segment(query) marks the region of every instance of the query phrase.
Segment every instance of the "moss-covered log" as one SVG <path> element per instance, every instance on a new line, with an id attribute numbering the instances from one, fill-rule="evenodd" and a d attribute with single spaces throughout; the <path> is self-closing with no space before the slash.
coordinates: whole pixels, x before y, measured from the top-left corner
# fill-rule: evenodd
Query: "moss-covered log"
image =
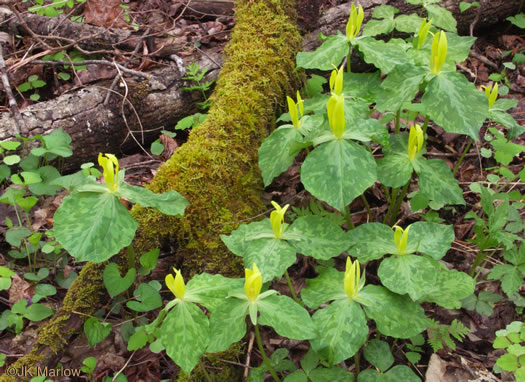
<path id="1" fill-rule="evenodd" d="M 178 248 L 173 261 L 175 266 L 182 267 L 187 275 L 204 271 L 221 273 L 227 275 L 240 275 L 242 270 L 240 260 L 227 251 L 221 242 L 219 235 L 230 232 L 241 220 L 258 214 L 263 209 L 259 197 L 262 186 L 257 164 L 257 150 L 261 141 L 273 127 L 276 108 L 283 104 L 285 94 L 291 94 L 298 83 L 294 72 L 295 54 L 300 48 L 301 38 L 295 26 L 293 0 L 239 0 L 236 4 L 236 23 L 231 41 L 226 50 L 226 59 L 217 84 L 208 118 L 205 123 L 193 130 L 188 140 L 158 172 L 149 188 L 158 192 L 174 189 L 184 195 L 190 203 L 184 219 L 170 218 L 137 205 L 132 212 L 140 224 L 134 244 L 139 253 L 171 240 Z M 17 369 L 39 365 L 53 367 L 73 332 L 81 326 L 82 319 L 72 311 L 93 314 L 105 294 L 101 278 L 102 265 L 87 264 L 67 295 L 63 305 L 54 317 L 41 328 L 31 353 L 18 360 L 14 365 Z M 21 381 L 21 377 L 11 378 L 4 374 L 0 381 Z"/>

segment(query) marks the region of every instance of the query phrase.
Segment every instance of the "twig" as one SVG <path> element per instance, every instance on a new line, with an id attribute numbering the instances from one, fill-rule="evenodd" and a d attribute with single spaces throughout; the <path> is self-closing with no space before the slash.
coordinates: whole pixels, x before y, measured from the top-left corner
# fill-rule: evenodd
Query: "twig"
<path id="1" fill-rule="evenodd" d="M 86 65 L 91 64 L 98 65 L 115 66 L 123 72 L 139 77 L 147 79 L 151 79 L 151 75 L 147 73 L 141 72 L 126 68 L 126 67 L 115 62 L 111 62 L 106 60 L 84 60 L 80 61 L 74 62 L 74 65 Z M 71 63 L 67 61 L 60 60 L 54 61 L 49 61 L 35 60 L 31 63 L 38 64 L 42 64 L 55 66 L 60 65 L 71 65 Z"/>
<path id="2" fill-rule="evenodd" d="M 499 70 L 499 69 L 498 65 L 494 63 L 487 58 L 479 54 L 472 49 L 469 54 L 473 57 L 477 59 L 487 65 L 495 69 L 495 70 Z"/>
<path id="3" fill-rule="evenodd" d="M 251 352 L 252 350 L 255 337 L 254 333 L 250 331 L 250 337 L 247 352 L 247 356 L 246 361 L 244 367 L 243 380 L 246 381 L 248 377 L 249 373 L 251 356 Z"/>
<path id="4" fill-rule="evenodd" d="M 1 78 L 4 89 L 9 101 L 9 106 L 11 111 L 14 118 L 16 130 L 17 134 L 27 135 L 28 129 L 18 107 L 17 103 L 12 92 L 7 73 L 5 62 L 3 56 L 3 46 L 4 45 L 0 44 L 0 64 Z"/>
<path id="5" fill-rule="evenodd" d="M 120 373 L 122 373 L 125 368 L 127 367 L 134 355 L 136 351 L 134 351 L 128 359 L 121 369 L 116 372 L 112 380 L 113 381 L 115 381 Z"/>

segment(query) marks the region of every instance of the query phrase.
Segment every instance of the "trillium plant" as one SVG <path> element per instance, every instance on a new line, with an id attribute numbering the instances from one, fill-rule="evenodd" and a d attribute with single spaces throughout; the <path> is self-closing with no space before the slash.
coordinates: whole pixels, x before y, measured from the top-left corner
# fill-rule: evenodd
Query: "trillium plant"
<path id="1" fill-rule="evenodd" d="M 174 191 L 160 194 L 156 194 L 145 188 L 129 185 L 124 182 L 125 170 L 120 170 L 117 158 L 111 154 L 99 154 L 98 161 L 103 170 L 104 185 L 97 183 L 93 176 L 85 176 L 81 173 L 75 178 L 73 190 L 63 201 L 54 216 L 54 228 L 57 241 L 78 261 L 104 262 L 124 248 L 130 245 L 138 225 L 126 208 L 120 201 L 123 198 L 146 207 L 152 207 L 167 215 L 182 216 L 188 203 L 181 195 Z"/>

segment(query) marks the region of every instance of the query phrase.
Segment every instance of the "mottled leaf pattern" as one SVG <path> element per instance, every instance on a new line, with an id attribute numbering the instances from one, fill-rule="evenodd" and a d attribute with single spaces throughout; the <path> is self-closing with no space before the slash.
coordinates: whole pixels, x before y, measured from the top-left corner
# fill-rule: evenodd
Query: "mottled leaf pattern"
<path id="1" fill-rule="evenodd" d="M 275 177 L 287 170 L 293 163 L 295 157 L 301 150 L 304 146 L 302 143 L 302 136 L 297 129 L 285 127 L 274 130 L 270 136 L 264 140 L 260 147 L 258 152 L 259 156 L 259 165 L 265 186 L 269 185 Z"/>
<path id="2" fill-rule="evenodd" d="M 450 248 L 451 244 L 454 240 L 454 231 L 452 225 L 444 225 L 435 223 L 421 222 L 416 222 L 411 225 L 409 236 L 409 246 L 412 247 L 416 242 L 417 251 L 428 255 L 436 260 L 440 260 Z"/>
<path id="3" fill-rule="evenodd" d="M 335 382 L 354 382 L 354 375 L 345 370 L 339 367 L 334 367 L 332 368 L 318 368 L 313 370 L 308 376 L 312 382 L 328 382 L 326 381 Z"/>
<path id="4" fill-rule="evenodd" d="M 409 294 L 413 301 L 418 299 L 433 289 L 437 280 L 437 276 L 431 259 L 422 256 L 412 255 L 405 255 L 401 256 L 393 256 L 383 260 L 380 265 L 378 271 L 378 275 L 383 285 L 392 291 L 399 294 Z"/>
<path id="5" fill-rule="evenodd" d="M 434 302 L 448 309 L 457 309 L 461 307 L 461 300 L 468 297 L 474 293 L 475 284 L 475 280 L 465 273 L 454 270 L 448 270 L 445 266 L 438 262 L 434 262 L 434 272 L 436 275 L 436 281 L 432 289 L 427 291 L 421 298 L 422 301 L 427 301 Z"/>
<path id="6" fill-rule="evenodd" d="M 354 355 L 366 341 L 368 336 L 368 328 L 365 316 L 360 306 L 356 303 L 345 299 L 334 302 L 327 307 L 316 312 L 312 318 L 319 334 L 317 338 L 310 340 L 311 345 L 314 350 L 328 360 L 330 364 L 334 365 Z"/>
<path id="7" fill-rule="evenodd" d="M 394 243 L 393 231 L 389 226 L 379 223 L 366 223 L 358 226 L 354 229 L 348 232 L 348 234 L 353 243 L 348 252 L 351 256 L 356 257 L 363 264 L 372 260 L 378 259 L 387 254 L 391 254 L 398 253 Z"/>
<path id="8" fill-rule="evenodd" d="M 425 315 L 423 308 L 413 301 L 407 296 L 402 296 L 394 293 L 381 286 L 373 285 L 366 285 L 356 296 L 355 301 L 362 304 L 366 314 L 369 318 L 375 321 L 379 332 L 385 335 L 397 338 L 408 338 L 420 333 L 429 327 L 429 322 Z"/>
<path id="9" fill-rule="evenodd" d="M 212 312 L 210 320 L 210 337 L 207 352 L 214 353 L 226 350 L 233 343 L 242 339 L 246 333 L 246 322 L 245 318 L 248 313 L 249 301 L 233 298 L 228 298 Z"/>
<path id="10" fill-rule="evenodd" d="M 76 192 L 66 197 L 54 215 L 54 229 L 57 241 L 78 261 L 103 262 L 131 243 L 138 225 L 117 197 L 108 192 L 102 193 Z"/>
<path id="11" fill-rule="evenodd" d="M 426 114 L 437 124 L 444 128 L 447 132 L 451 132 L 468 135 L 477 141 L 479 137 L 479 131 L 488 113 L 488 106 L 486 96 L 481 92 L 461 74 L 452 72 L 445 72 L 434 77 L 427 86 L 421 102 Z"/>
<path id="12" fill-rule="evenodd" d="M 197 302 L 213 312 L 217 308 L 223 303 L 226 296 L 233 290 L 237 289 L 242 290 L 244 283 L 244 279 L 231 279 L 218 274 L 212 275 L 207 273 L 203 273 L 195 276 L 186 284 L 186 293 L 185 298 Z"/>
<path id="13" fill-rule="evenodd" d="M 393 70 L 389 73 L 386 79 L 382 82 L 381 87 L 376 96 L 377 103 L 376 107 L 380 112 L 391 111 L 398 111 L 404 102 L 409 102 L 413 100 L 419 91 L 420 86 L 428 72 L 425 68 L 406 63 L 395 66 Z"/>
<path id="14" fill-rule="evenodd" d="M 324 41 L 322 45 L 313 52 L 298 52 L 296 60 L 296 66 L 308 69 L 332 70 L 334 67 L 338 67 L 343 59 L 348 53 L 350 48 L 349 43 L 345 36 L 340 33 L 336 35 L 328 37 L 326 41 Z"/>
<path id="15" fill-rule="evenodd" d="M 173 190 L 159 194 L 155 193 L 148 189 L 141 187 L 134 186 L 122 183 L 119 188 L 119 194 L 134 203 L 137 203 L 145 207 L 152 207 L 164 214 L 169 215 L 183 216 L 185 209 L 189 204 L 180 194 Z"/>
<path id="16" fill-rule="evenodd" d="M 306 310 L 288 296 L 280 295 L 273 295 L 262 299 L 258 303 L 258 309 L 260 313 L 258 320 L 259 324 L 271 326 L 280 335 L 291 339 L 304 340 L 316 337 L 316 331 L 310 316 Z"/>
<path id="17" fill-rule="evenodd" d="M 289 242 L 299 253 L 319 259 L 326 260 L 342 253 L 349 247 L 351 243 L 346 233 L 336 224 L 330 220 L 320 216 L 304 216 L 296 219 L 293 223 L 286 231 L 285 236 Z"/>
<path id="18" fill-rule="evenodd" d="M 192 303 L 184 302 L 180 302 L 168 313 L 161 327 L 161 341 L 166 350 L 167 355 L 188 375 L 189 375 L 206 349 L 210 336 L 208 319 L 198 306 Z"/>
<path id="19" fill-rule="evenodd" d="M 439 159 L 434 159 L 426 160 L 420 159 L 418 162 L 420 166 L 419 180 L 418 184 L 421 192 L 431 200 L 438 203 L 445 204 L 459 204 L 464 205 L 463 192 L 454 176 L 452 172 L 445 162 Z"/>
<path id="20" fill-rule="evenodd" d="M 265 238 L 247 242 L 246 248 L 247 250 L 243 256 L 245 268 L 252 268 L 253 264 L 257 264 L 263 278 L 263 282 L 269 281 L 275 278 L 280 278 L 284 273 L 296 260 L 296 250 L 286 241 L 273 238 Z"/>
<path id="21" fill-rule="evenodd" d="M 456 20 L 450 11 L 440 6 L 433 4 L 426 4 L 425 8 L 428 14 L 428 19 L 431 19 L 434 25 L 441 28 L 451 32 L 456 32 L 456 27 L 457 23 Z"/>
<path id="22" fill-rule="evenodd" d="M 408 57 L 405 50 L 398 44 L 385 43 L 384 41 L 374 39 L 370 37 L 364 37 L 362 38 L 356 39 L 356 44 L 363 55 L 366 62 L 375 66 L 380 69 L 382 73 L 387 74 L 394 69 L 395 66 L 408 62 Z"/>
<path id="23" fill-rule="evenodd" d="M 308 155 L 302 166 L 301 180 L 306 189 L 317 198 L 326 202 L 333 207 L 341 211 L 354 199 L 361 194 L 376 181 L 376 166 L 373 156 L 365 149 L 352 141 L 340 140 L 335 140 L 319 146 Z"/>
<path id="24" fill-rule="evenodd" d="M 328 301 L 337 299 L 346 298 L 346 295 L 344 291 L 344 272 L 339 272 L 333 268 L 327 268 L 321 267 L 317 269 L 320 273 L 318 277 L 311 279 L 307 279 L 306 282 L 308 287 L 302 290 L 301 297 L 306 305 L 313 309 L 317 309 L 322 304 Z"/>
<path id="25" fill-rule="evenodd" d="M 363 354 L 365 359 L 381 371 L 384 372 L 392 366 L 394 362 L 394 358 L 392 354 L 390 349 L 390 345 L 386 342 L 378 339 L 371 339 L 368 343 L 363 350 Z"/>

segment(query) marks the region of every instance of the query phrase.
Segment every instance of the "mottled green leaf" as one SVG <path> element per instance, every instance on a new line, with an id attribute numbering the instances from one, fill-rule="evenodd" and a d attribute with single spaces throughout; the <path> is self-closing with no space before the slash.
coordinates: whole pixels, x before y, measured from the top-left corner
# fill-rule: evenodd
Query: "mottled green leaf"
<path id="1" fill-rule="evenodd" d="M 304 146 L 302 143 L 302 136 L 296 128 L 283 127 L 275 130 L 271 135 L 264 140 L 260 147 L 258 152 L 259 156 L 259 165 L 265 186 L 269 185 L 274 178 L 287 170 L 293 163 L 295 156 L 301 151 Z"/>
<path id="2" fill-rule="evenodd" d="M 240 341 L 246 333 L 246 322 L 245 318 L 248 313 L 249 302 L 247 301 L 235 298 L 228 298 L 212 312 L 210 319 L 210 340 L 208 345 L 207 352 L 214 353 L 226 350 L 232 343 Z"/>
<path id="3" fill-rule="evenodd" d="M 313 52 L 298 52 L 296 60 L 296 65 L 298 68 L 327 70 L 331 70 L 335 67 L 338 67 L 343 59 L 348 54 L 350 47 L 349 42 L 343 34 L 339 33 L 337 35 L 331 36 L 318 48 Z"/>
<path id="4" fill-rule="evenodd" d="M 388 19 L 379 20 L 371 19 L 365 24 L 362 35 L 365 36 L 373 36 L 390 33 L 394 29 L 395 23 L 393 18 Z"/>
<path id="5" fill-rule="evenodd" d="M 371 339 L 368 343 L 363 350 L 363 355 L 366 360 L 378 369 L 383 372 L 390 368 L 394 362 L 394 358 L 392 354 L 390 349 L 390 345 L 386 342 L 378 339 Z"/>
<path id="6" fill-rule="evenodd" d="M 463 134 L 468 135 L 477 141 L 479 137 L 479 131 L 488 113 L 488 108 L 486 96 L 480 91 L 460 73 L 445 72 L 434 77 L 427 86 L 421 103 L 424 108 L 425 112 L 434 122 L 442 127 L 448 132 Z"/>
<path id="7" fill-rule="evenodd" d="M 308 155 L 302 166 L 301 173 L 301 180 L 307 190 L 317 198 L 326 202 L 333 207 L 341 211 L 376 181 L 376 164 L 372 155 L 365 149 L 352 141 L 340 140 L 335 140 L 319 146 Z"/>
<path id="8" fill-rule="evenodd" d="M 430 259 L 420 256 L 407 254 L 400 256 L 393 256 L 383 260 L 380 265 L 378 271 L 378 275 L 383 285 L 392 291 L 401 295 L 408 294 L 415 301 L 426 294 L 433 289 L 437 281 L 437 277 L 435 269 Z"/>
<path id="9" fill-rule="evenodd" d="M 456 32 L 456 28 L 457 24 L 456 20 L 450 11 L 440 6 L 432 4 L 428 4 L 424 6 L 427 11 L 428 15 L 428 19 L 432 20 L 434 26 L 436 26 L 450 32 Z"/>
<path id="10" fill-rule="evenodd" d="M 438 203 L 445 204 L 459 204 L 464 205 L 463 192 L 454 176 L 452 172 L 445 162 L 439 159 L 435 159 L 425 160 L 421 159 L 417 162 L 420 166 L 419 180 L 418 184 L 421 192 L 431 200 Z"/>
<path id="11" fill-rule="evenodd" d="M 455 238 L 454 233 L 453 226 L 434 223 L 422 222 L 416 222 L 411 225 L 407 247 L 412 249 L 415 244 L 418 252 L 423 253 L 430 256 L 436 260 L 441 259 L 446 253 L 450 249 L 451 245 Z"/>
<path id="12" fill-rule="evenodd" d="M 476 39 L 475 37 L 464 36 L 460 36 L 454 33 L 447 33 L 447 40 L 448 44 L 447 55 L 446 59 L 451 60 L 455 63 L 463 62 L 467 59 L 470 52 L 470 50 Z M 429 43 L 431 40 L 429 38 Z"/>
<path id="13" fill-rule="evenodd" d="M 206 273 L 195 275 L 187 284 L 185 298 L 190 299 L 201 304 L 211 311 L 213 312 L 223 303 L 226 296 L 233 290 L 238 289 L 242 290 L 244 283 L 244 279 L 231 279 L 218 274 L 213 275 Z"/>
<path id="14" fill-rule="evenodd" d="M 366 223 L 358 226 L 354 229 L 348 232 L 348 234 L 353 243 L 348 252 L 352 256 L 357 257 L 360 262 L 364 264 L 372 260 L 378 259 L 387 254 L 391 254 L 398 253 L 394 243 L 393 231 L 389 226 L 379 223 Z"/>
<path id="15" fill-rule="evenodd" d="M 424 68 L 407 63 L 396 65 L 382 83 L 380 89 L 377 93 L 376 98 L 377 102 L 376 107 L 380 112 L 391 111 L 397 112 L 404 102 L 409 102 L 413 100 L 418 93 L 428 71 Z"/>
<path id="16" fill-rule="evenodd" d="M 344 291 L 344 272 L 339 272 L 333 268 L 328 268 L 320 267 L 320 273 L 318 277 L 311 279 L 307 279 L 306 282 L 308 287 L 301 291 L 301 297 L 306 305 L 313 309 L 317 309 L 322 304 L 328 301 L 337 299 L 346 298 L 346 295 Z"/>
<path id="17" fill-rule="evenodd" d="M 395 18 L 395 29 L 399 31 L 404 33 L 408 33 L 412 34 L 417 32 L 424 18 L 419 17 L 416 13 L 407 15 L 400 15 Z"/>
<path id="18" fill-rule="evenodd" d="M 505 127 L 510 129 L 508 136 L 509 139 L 513 139 L 525 132 L 525 127 L 519 125 L 512 115 L 506 112 L 491 109 L 488 115 L 488 119 L 489 119 Z"/>
<path id="19" fill-rule="evenodd" d="M 344 72 L 343 77 L 343 89 L 342 91 L 345 95 L 345 97 L 373 98 L 381 83 L 380 71 L 376 71 L 372 73 L 362 73 Z"/>
<path id="20" fill-rule="evenodd" d="M 54 214 L 54 229 L 57 241 L 78 261 L 103 262 L 131 243 L 138 225 L 117 197 L 110 193 L 79 192 L 68 195 Z"/>
<path id="21" fill-rule="evenodd" d="M 326 260 L 342 253 L 349 247 L 351 243 L 345 232 L 336 224 L 327 218 L 319 216 L 304 216 L 296 219 L 290 227 L 286 230 L 285 237 L 294 248 L 300 253 L 322 260 Z"/>
<path id="22" fill-rule="evenodd" d="M 152 207 L 164 214 L 168 215 L 183 216 L 185 209 L 189 204 L 180 194 L 173 190 L 159 194 L 155 193 L 148 189 L 142 187 L 134 186 L 123 183 L 120 186 L 118 191 L 121 196 L 126 198 L 133 203 L 137 203 L 145 207 Z"/>
<path id="23" fill-rule="evenodd" d="M 406 184 L 410 179 L 412 175 L 414 166 L 408 157 L 408 134 L 404 133 L 391 135 L 389 139 L 390 149 L 385 151 L 386 153 L 384 157 L 377 160 L 377 173 L 379 181 L 386 186 L 393 187 L 400 187 Z"/>
<path id="24" fill-rule="evenodd" d="M 168 313 L 161 327 L 161 341 L 166 350 L 167 354 L 188 376 L 196 364 L 204 353 L 210 337 L 209 322 L 206 316 L 197 305 L 181 301 Z"/>
<path id="25" fill-rule="evenodd" d="M 361 52 L 364 56 L 364 60 L 368 63 L 373 65 L 380 69 L 382 73 L 387 74 L 397 65 L 408 62 L 408 57 L 405 50 L 400 44 L 390 42 L 386 43 L 380 40 L 376 40 L 371 37 L 364 37 L 355 40 L 355 42 Z"/>
<path id="26" fill-rule="evenodd" d="M 406 295 L 402 296 L 394 293 L 381 286 L 373 285 L 366 285 L 356 296 L 355 301 L 362 304 L 366 314 L 369 318 L 375 321 L 377 328 L 381 334 L 397 338 L 408 338 L 417 335 L 429 327 L 429 321 L 426 317 L 423 308 L 413 301 Z"/>
<path id="27" fill-rule="evenodd" d="M 434 261 L 436 280 L 432 288 L 427 290 L 425 294 L 421 298 L 422 301 L 428 301 L 433 302 L 448 309 L 459 309 L 461 306 L 461 300 L 473 294 L 475 287 L 475 280 L 465 273 L 454 270 L 448 270 L 445 266 L 438 262 Z"/>
<path id="28" fill-rule="evenodd" d="M 272 295 L 263 299 L 258 302 L 258 309 L 261 315 L 258 319 L 259 324 L 271 326 L 280 335 L 291 339 L 304 340 L 316 337 L 316 330 L 310 316 L 306 310 L 288 296 L 280 295 Z"/>
<path id="29" fill-rule="evenodd" d="M 368 336 L 368 328 L 365 316 L 359 305 L 346 299 L 332 303 L 326 308 L 317 311 L 313 317 L 314 324 L 318 330 L 319 336 L 310 341 L 312 348 L 326 359 L 330 364 L 334 365 L 347 359 L 354 355 L 366 341 Z"/>

